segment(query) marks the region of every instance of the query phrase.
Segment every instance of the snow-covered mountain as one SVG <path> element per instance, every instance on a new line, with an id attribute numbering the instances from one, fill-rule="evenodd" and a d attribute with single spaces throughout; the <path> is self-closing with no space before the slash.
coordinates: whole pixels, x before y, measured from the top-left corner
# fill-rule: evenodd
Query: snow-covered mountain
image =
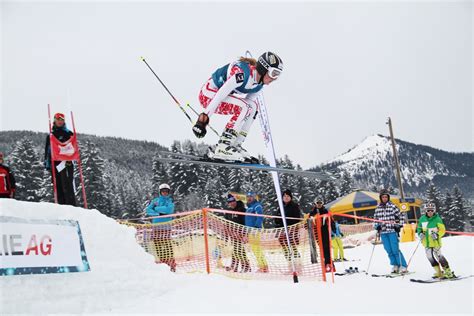
<path id="1" fill-rule="evenodd" d="M 455 183 L 463 187 L 464 192 L 472 194 L 474 186 L 474 153 L 452 153 L 421 145 L 415 144 L 396 139 L 396 144 L 401 167 L 402 181 L 406 190 L 417 193 L 424 190 L 429 182 L 433 182 L 441 188 L 449 188 Z M 362 142 L 351 149 L 322 165 L 323 168 L 340 172 L 347 171 L 352 177 L 358 186 L 370 188 L 374 186 L 397 186 L 392 149 L 390 138 L 377 134 L 365 138 Z"/>

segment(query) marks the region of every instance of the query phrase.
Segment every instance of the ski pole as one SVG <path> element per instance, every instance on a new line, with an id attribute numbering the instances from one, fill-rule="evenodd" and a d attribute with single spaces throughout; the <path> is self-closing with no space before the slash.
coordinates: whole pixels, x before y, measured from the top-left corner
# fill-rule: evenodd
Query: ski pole
<path id="1" fill-rule="evenodd" d="M 373 249 L 372 250 L 371 255 L 370 257 L 368 266 L 366 270 L 366 275 L 368 275 L 370 266 L 371 264 L 372 259 L 377 241 L 379 237 L 379 233 L 377 231 L 376 237 L 374 243 Z"/>
<path id="2" fill-rule="evenodd" d="M 408 262 L 407 265 L 407 269 L 408 271 L 408 267 L 410 266 L 411 261 L 420 245 L 422 240 L 420 239 L 415 249 L 410 257 Z M 405 275 L 401 278 L 403 279 L 405 276 Z"/>
<path id="3" fill-rule="evenodd" d="M 195 124 L 189 115 L 181 105 L 180 103 L 170 91 L 167 87 L 155 72 L 147 62 L 144 57 L 141 57 L 141 59 L 158 80 L 164 88 L 172 98 L 180 109 L 182 111 L 192 124 Z M 213 128 L 209 125 L 210 128 L 219 136 L 219 135 L 215 130 L 214 128 Z M 189 107 L 198 115 L 199 115 L 192 107 L 188 104 Z"/>

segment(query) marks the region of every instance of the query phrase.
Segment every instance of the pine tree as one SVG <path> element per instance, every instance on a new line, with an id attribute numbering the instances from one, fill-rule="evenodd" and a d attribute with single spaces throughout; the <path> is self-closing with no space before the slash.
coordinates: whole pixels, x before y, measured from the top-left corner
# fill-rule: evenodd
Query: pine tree
<path id="1" fill-rule="evenodd" d="M 114 210 L 111 206 L 109 198 L 110 194 L 107 184 L 109 183 L 108 179 L 105 174 L 105 162 L 100 155 L 95 144 L 87 140 L 85 144 L 82 148 L 81 154 L 84 180 L 84 184 L 88 205 L 89 208 L 98 210 L 111 217 L 115 217 Z M 80 184 L 77 191 L 79 197 L 82 201 L 82 189 Z"/>
<path id="2" fill-rule="evenodd" d="M 351 193 L 353 190 L 354 189 L 352 185 L 352 179 L 350 175 L 347 171 L 344 171 L 343 174 L 339 191 L 341 197 Z"/>
<path id="3" fill-rule="evenodd" d="M 454 185 L 452 193 L 452 201 L 449 209 L 444 219 L 443 219 L 446 225 L 448 230 L 460 231 L 464 231 L 465 226 L 469 219 L 470 215 L 467 211 L 462 193 L 457 185 Z"/>
<path id="4" fill-rule="evenodd" d="M 52 178 L 51 172 L 47 171 L 48 170 L 43 170 L 43 177 L 41 183 L 41 187 L 39 193 L 41 202 L 47 202 L 54 203 L 54 192 Z"/>
<path id="5" fill-rule="evenodd" d="M 448 216 L 449 212 L 449 210 L 453 201 L 451 194 L 449 191 L 446 191 L 446 192 L 442 201 L 441 206 L 437 211 L 442 218 L 446 218 Z"/>
<path id="6" fill-rule="evenodd" d="M 15 175 L 16 185 L 16 193 L 15 198 L 19 200 L 37 202 L 41 200 L 44 174 L 43 167 L 40 161 L 37 153 L 34 149 L 33 144 L 26 136 L 16 143 L 15 147 L 9 158 L 11 168 Z"/>
<path id="7" fill-rule="evenodd" d="M 432 183 L 430 183 L 428 188 L 426 192 L 427 198 L 427 202 L 430 202 L 435 204 L 437 210 L 441 209 L 441 195 L 438 188 Z"/>
<path id="8" fill-rule="evenodd" d="M 169 164 L 160 162 L 156 159 L 153 160 L 152 175 L 153 173 L 152 180 L 152 194 L 155 195 L 159 193 L 159 186 L 164 183 L 168 183 L 170 178 L 169 173 L 168 175 Z M 157 159 L 161 156 L 157 155 Z"/>

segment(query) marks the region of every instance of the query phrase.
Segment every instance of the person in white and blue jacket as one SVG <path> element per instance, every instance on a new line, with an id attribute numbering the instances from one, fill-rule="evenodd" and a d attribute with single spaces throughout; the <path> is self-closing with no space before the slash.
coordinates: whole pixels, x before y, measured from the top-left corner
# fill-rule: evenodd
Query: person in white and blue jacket
<path id="1" fill-rule="evenodd" d="M 381 201 L 375 210 L 374 219 L 376 220 L 385 221 L 382 223 L 378 222 L 374 224 L 374 227 L 380 235 L 383 245 L 389 257 L 390 263 L 392 266 L 392 273 L 407 273 L 407 264 L 403 254 L 399 248 L 399 234 L 404 221 L 400 211 L 396 205 L 390 201 L 390 195 L 388 191 L 382 190 L 379 196 Z"/>
<path id="2" fill-rule="evenodd" d="M 170 217 L 157 217 L 155 216 L 174 214 L 174 204 L 172 199 L 170 196 L 170 186 L 167 184 L 161 184 L 159 187 L 159 196 L 151 201 L 146 210 L 147 215 L 156 218 L 152 218 L 153 227 L 152 238 L 156 254 L 156 263 L 164 263 L 170 266 L 170 270 L 175 273 L 176 269 L 176 263 L 174 257 L 174 253 L 171 238 L 171 225 L 167 224 L 169 222 L 174 218 Z"/>

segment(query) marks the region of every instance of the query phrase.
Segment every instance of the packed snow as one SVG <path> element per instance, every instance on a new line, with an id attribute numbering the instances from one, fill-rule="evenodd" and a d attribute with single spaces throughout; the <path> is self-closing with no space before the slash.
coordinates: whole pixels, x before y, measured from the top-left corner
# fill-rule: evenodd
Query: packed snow
<path id="1" fill-rule="evenodd" d="M 12 216 L 30 219 L 75 219 L 80 223 L 91 271 L 87 272 L 64 274 L 11 276 L 0 277 L 0 314 L 17 313 L 43 314 L 54 313 L 228 313 L 314 313 L 322 314 L 337 313 L 378 313 L 473 314 L 473 278 L 433 284 L 418 284 L 410 282 L 409 278 L 430 278 L 432 272 L 421 245 L 415 254 L 409 269 L 415 273 L 403 279 L 373 278 L 362 273 L 341 277 L 335 276 L 335 282 L 307 282 L 294 284 L 290 276 L 282 276 L 282 281 L 264 281 L 240 280 L 212 274 L 175 274 L 170 272 L 167 266 L 155 264 L 152 256 L 148 254 L 135 242 L 134 229 L 119 224 L 97 211 L 45 203 L 31 203 L 0 199 L 0 216 Z M 455 273 L 462 275 L 473 275 L 473 237 L 444 237 L 443 250 Z M 344 264 L 347 269 L 350 265 L 365 271 L 373 246 L 368 243 L 346 251 L 346 258 L 362 260 Z M 374 252 L 370 273 L 387 273 L 390 267 L 383 246 L 377 245 Z M 402 243 L 403 253 L 408 261 L 418 242 Z M 338 269 L 343 270 L 343 263 L 336 263 Z"/>

